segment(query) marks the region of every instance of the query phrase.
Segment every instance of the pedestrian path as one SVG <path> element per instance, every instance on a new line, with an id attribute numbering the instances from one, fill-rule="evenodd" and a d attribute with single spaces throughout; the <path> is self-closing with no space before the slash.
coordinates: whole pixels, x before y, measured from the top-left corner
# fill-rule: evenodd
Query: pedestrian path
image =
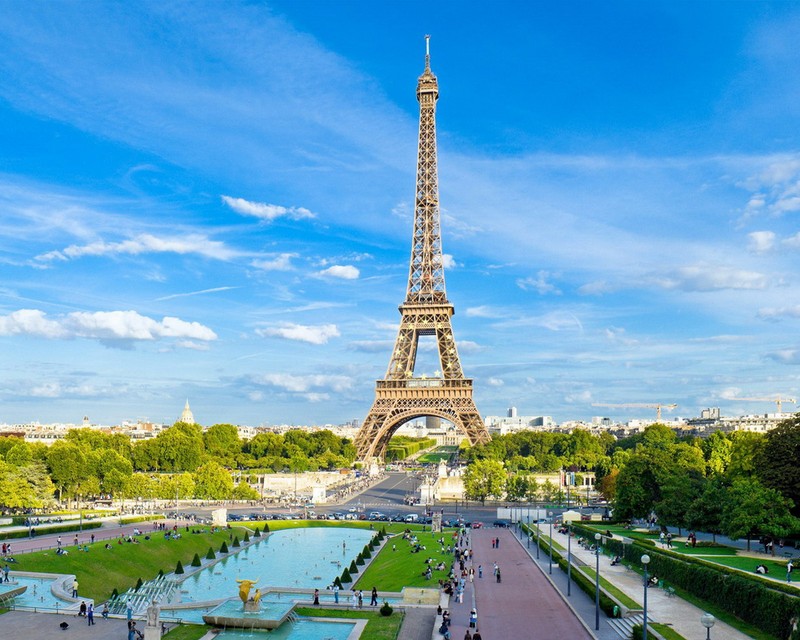
<path id="1" fill-rule="evenodd" d="M 551 640 L 555 638 L 568 638 L 572 640 L 590 640 L 595 638 L 538 568 L 532 563 L 526 551 L 515 538 L 511 531 L 502 528 L 473 530 L 468 533 L 469 542 L 474 554 L 472 565 L 475 570 L 474 582 L 467 581 L 463 601 L 459 602 L 451 597 L 450 610 L 452 618 L 451 633 L 453 640 L 460 640 L 468 629 L 470 609 L 475 606 L 478 616 L 477 626 L 484 640 L 508 640 L 524 638 L 528 640 Z M 494 562 L 499 566 L 501 578 L 499 582 L 493 574 Z M 493 549 L 492 538 L 499 540 L 499 546 Z M 478 577 L 478 565 L 483 568 L 483 578 Z"/>
<path id="2" fill-rule="evenodd" d="M 648 621 L 670 625 L 679 634 L 685 638 L 699 637 L 705 630 L 699 620 L 705 611 L 662 589 L 650 587 L 648 591 Z M 610 558 L 601 554 L 600 559 L 600 575 L 607 580 L 636 602 L 643 603 L 644 591 L 642 576 L 636 572 L 626 568 L 622 563 L 611 567 Z M 714 636 L 728 640 L 749 640 L 749 636 L 721 621 L 717 620 L 714 627 Z M 582 548 L 573 538 L 571 552 L 576 561 L 581 562 L 591 567 L 595 566 L 596 558 L 593 551 Z M 553 541 L 565 549 L 567 545 L 567 534 L 562 534 L 553 529 Z M 539 536 L 546 540 L 550 529 L 549 525 L 541 524 Z M 555 569 L 559 574 L 557 580 L 566 584 L 566 575 L 559 569 Z"/>

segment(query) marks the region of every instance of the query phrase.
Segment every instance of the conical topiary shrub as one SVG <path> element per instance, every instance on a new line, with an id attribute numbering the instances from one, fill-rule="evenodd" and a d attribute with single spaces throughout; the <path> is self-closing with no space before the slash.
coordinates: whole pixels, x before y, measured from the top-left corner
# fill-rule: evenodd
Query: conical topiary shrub
<path id="1" fill-rule="evenodd" d="M 247 532 L 246 530 L 242 541 L 246 543 L 250 541 L 250 538 L 248 530 Z"/>
<path id="2" fill-rule="evenodd" d="M 196 552 L 190 565 L 194 567 L 198 567 L 202 566 L 201 560 L 198 554 Z"/>
<path id="3" fill-rule="evenodd" d="M 345 584 L 348 583 L 352 582 L 352 578 L 350 573 L 348 569 L 346 568 L 345 568 L 342 574 L 341 579 L 341 583 Z"/>
<path id="4" fill-rule="evenodd" d="M 361 554 L 365 559 L 370 558 L 372 554 L 371 553 L 369 545 L 365 545 L 364 549 L 363 549 Z"/>
<path id="5" fill-rule="evenodd" d="M 261 536 L 261 533 L 259 528 L 257 527 L 254 532 L 254 537 L 257 538 Z"/>
<path id="6" fill-rule="evenodd" d="M 220 548 L 220 553 L 226 554 L 229 553 L 229 548 L 228 550 L 227 542 L 223 540 L 222 544 Z"/>
<path id="7" fill-rule="evenodd" d="M 351 574 L 356 573 L 358 573 L 358 569 L 356 565 L 356 561 L 354 560 L 353 560 L 350 565 L 349 570 Z"/>
<path id="8" fill-rule="evenodd" d="M 184 573 L 184 569 L 180 560 L 177 563 L 176 568 L 174 573 L 177 574 L 182 574 Z"/>
<path id="9" fill-rule="evenodd" d="M 206 559 L 210 560 L 214 560 L 216 557 L 212 547 L 209 547 L 208 551 L 205 557 Z"/>
<path id="10" fill-rule="evenodd" d="M 232 547 L 240 547 L 240 542 L 238 536 L 235 536 L 232 543 Z"/>
<path id="11" fill-rule="evenodd" d="M 264 533 L 268 533 L 270 530 L 269 526 L 270 525 L 266 524 L 264 526 Z"/>
<path id="12" fill-rule="evenodd" d="M 343 587 L 341 580 L 339 576 L 337 576 L 334 580 L 334 586 L 338 586 L 341 590 Z"/>
<path id="13" fill-rule="evenodd" d="M 355 562 L 359 565 L 363 565 L 365 561 L 364 560 L 362 553 L 359 553 L 357 557 Z"/>

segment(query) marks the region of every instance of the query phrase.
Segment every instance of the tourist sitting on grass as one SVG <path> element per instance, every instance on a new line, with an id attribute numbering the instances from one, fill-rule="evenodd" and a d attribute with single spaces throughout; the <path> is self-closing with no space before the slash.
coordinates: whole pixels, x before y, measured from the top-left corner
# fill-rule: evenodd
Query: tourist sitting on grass
<path id="1" fill-rule="evenodd" d="M 68 551 L 63 548 L 58 548 L 56 552 L 56 555 L 68 555 Z"/>
<path id="2" fill-rule="evenodd" d="M 759 574 L 764 575 L 768 574 L 768 568 L 765 564 L 760 564 L 756 567 L 755 572 Z"/>

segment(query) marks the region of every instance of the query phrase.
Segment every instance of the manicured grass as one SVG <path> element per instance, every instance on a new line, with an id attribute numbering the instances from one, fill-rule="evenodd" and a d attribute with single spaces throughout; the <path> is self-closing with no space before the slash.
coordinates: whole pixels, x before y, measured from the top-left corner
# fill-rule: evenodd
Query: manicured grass
<path id="1" fill-rule="evenodd" d="M 743 556 L 723 556 L 725 557 L 704 558 L 702 559 L 712 562 L 751 573 L 756 576 L 755 569 L 759 564 L 763 564 L 768 568 L 769 572 L 767 577 L 781 580 L 785 580 L 787 561 L 774 560 L 766 556 L 764 558 Z"/>
<path id="2" fill-rule="evenodd" d="M 666 640 L 686 640 L 685 638 L 673 630 L 669 625 L 656 623 L 652 623 L 647 626 L 654 628 L 653 629 L 657 632 Z"/>
<path id="3" fill-rule="evenodd" d="M 673 544 L 673 548 L 671 550 L 677 553 L 694 556 L 735 556 L 737 553 L 737 549 L 730 547 L 721 545 L 717 546 L 707 546 L 687 547 L 682 543 L 677 545 Z"/>
<path id="4" fill-rule="evenodd" d="M 204 557 L 210 545 L 217 553 L 223 540 L 230 544 L 230 535 L 244 536 L 241 528 L 210 533 L 193 534 L 182 531 L 182 537 L 177 540 L 165 540 L 162 532 L 146 532 L 152 539 L 144 541 L 144 536 L 139 537 L 139 544 L 113 542 L 108 550 L 104 548 L 105 541 L 89 545 L 90 552 L 82 552 L 73 547 L 67 547 L 69 554 L 65 556 L 57 556 L 54 550 L 50 550 L 18 555 L 15 569 L 22 571 L 32 571 L 52 573 L 75 574 L 79 583 L 79 594 L 99 602 L 107 601 L 115 587 L 121 593 L 134 586 L 139 578 L 145 581 L 155 578 L 161 569 L 165 574 L 173 572 L 179 559 L 186 568 L 190 565 L 195 552 Z"/>
<path id="5" fill-rule="evenodd" d="M 355 585 L 344 585 L 364 589 L 371 589 L 374 585 L 381 591 L 400 591 L 404 586 L 438 588 L 438 580 L 446 578 L 453 560 L 453 555 L 441 551 L 441 547 L 436 541 L 444 536 L 445 546 L 451 542 L 450 534 L 446 533 L 435 534 L 429 532 L 417 532 L 418 541 L 427 548 L 417 553 L 411 553 L 412 546 L 400 536 L 388 537 L 384 546 L 365 571 L 352 577 L 356 580 Z M 434 569 L 431 580 L 426 580 L 423 575 L 427 567 L 425 560 L 430 557 L 434 559 L 432 568 L 440 561 L 444 561 L 446 569 L 439 571 Z M 394 544 L 397 551 L 391 550 Z"/>
<path id="6" fill-rule="evenodd" d="M 170 630 L 163 638 L 167 640 L 198 640 L 213 628 L 206 625 L 178 625 Z"/>
<path id="7" fill-rule="evenodd" d="M 403 618 L 403 613 L 396 608 L 390 617 L 381 616 L 377 611 L 357 611 L 334 609 L 322 609 L 315 607 L 298 607 L 294 611 L 301 616 L 349 619 L 364 619 L 368 621 L 365 629 L 359 640 L 396 640 Z"/>
<path id="8" fill-rule="evenodd" d="M 605 579 L 601 572 L 600 580 L 601 588 L 629 609 L 641 609 L 642 606 L 619 589 L 612 583 Z M 595 579 L 595 571 L 587 565 L 587 566 L 580 568 L 589 577 L 593 583 Z"/>

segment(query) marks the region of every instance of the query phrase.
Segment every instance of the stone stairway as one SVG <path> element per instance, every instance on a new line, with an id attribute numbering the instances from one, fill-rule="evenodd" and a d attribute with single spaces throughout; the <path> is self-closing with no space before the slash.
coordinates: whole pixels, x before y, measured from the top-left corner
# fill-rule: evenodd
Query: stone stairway
<path id="1" fill-rule="evenodd" d="M 629 640 L 632 638 L 632 629 L 634 625 L 643 625 L 643 614 L 636 614 L 622 618 L 613 618 L 608 621 L 609 625 L 618 633 L 620 637 Z M 652 623 L 654 621 L 648 616 L 648 623 Z"/>

